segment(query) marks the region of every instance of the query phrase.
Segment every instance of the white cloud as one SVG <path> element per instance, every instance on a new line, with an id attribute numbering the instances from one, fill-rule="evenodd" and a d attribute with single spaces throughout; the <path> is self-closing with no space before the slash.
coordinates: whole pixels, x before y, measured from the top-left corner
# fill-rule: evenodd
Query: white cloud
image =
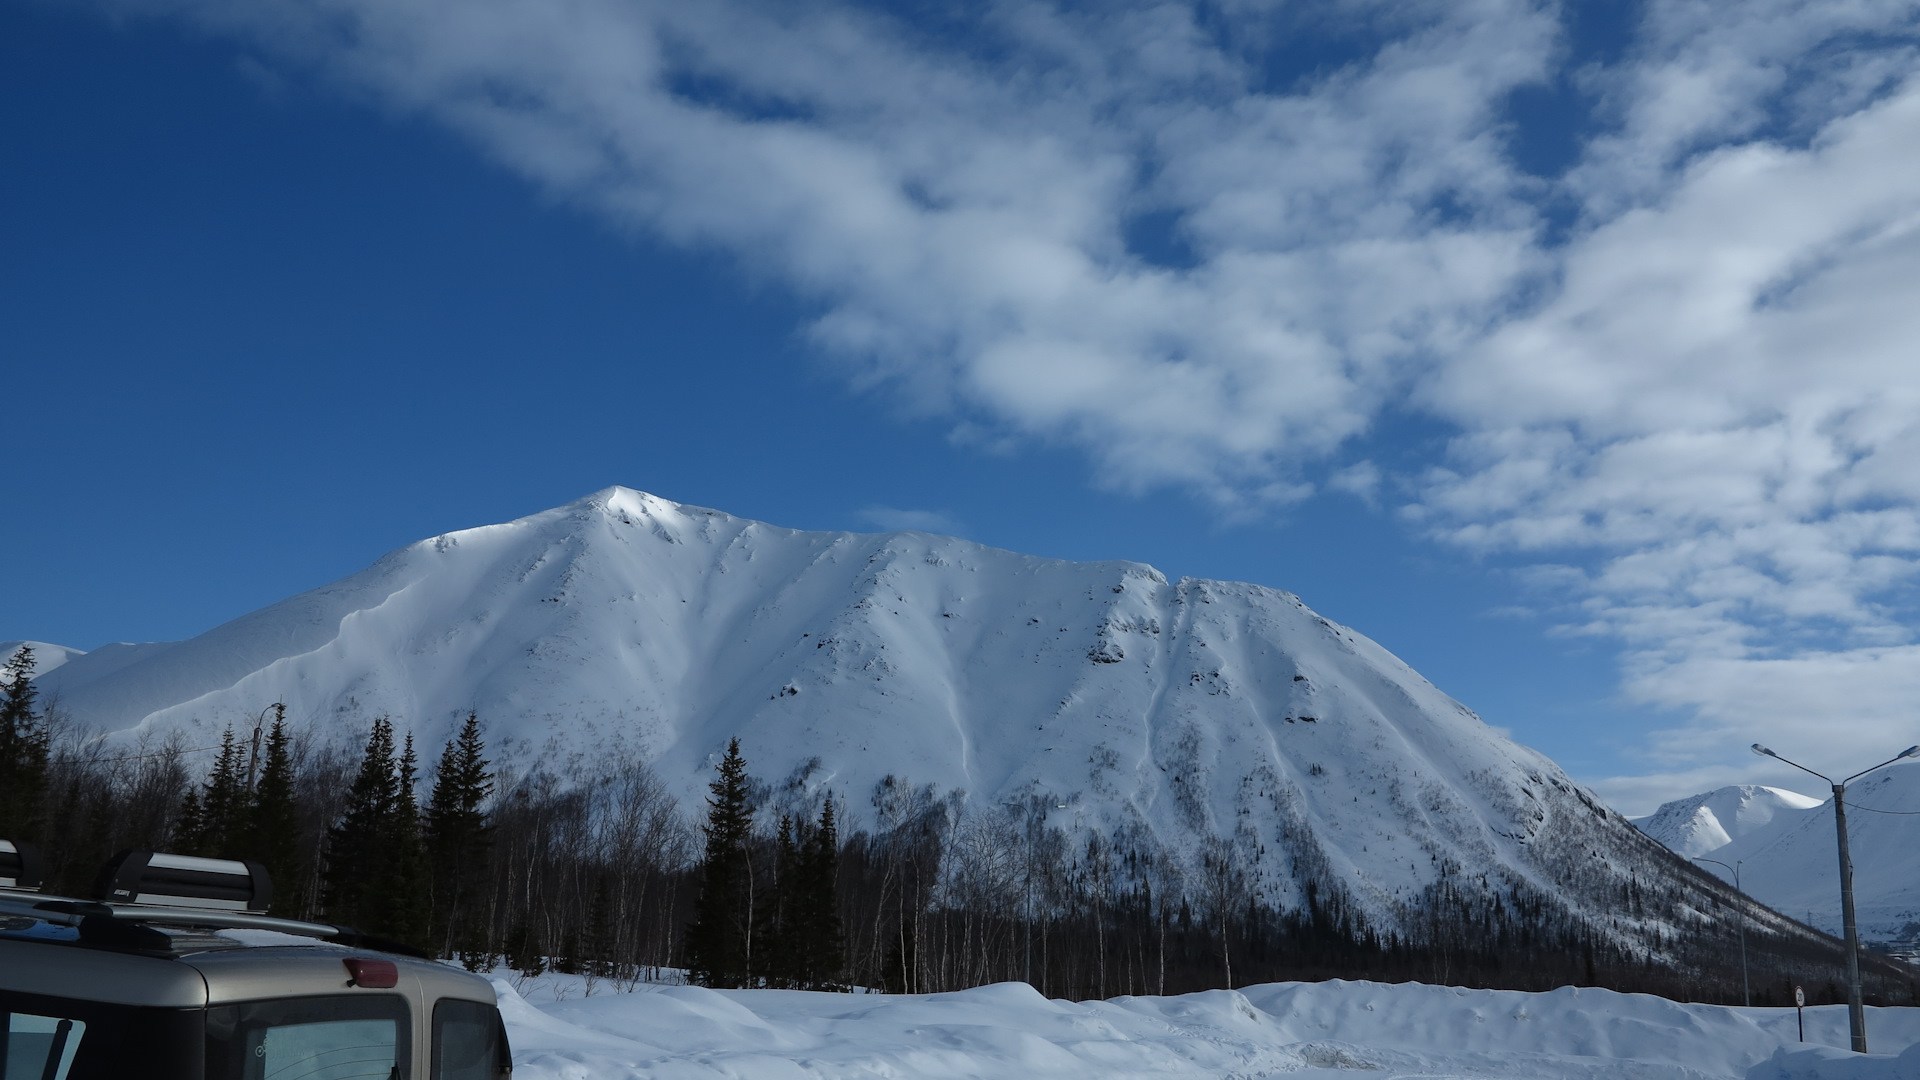
<path id="1" fill-rule="evenodd" d="M 1746 768 L 1710 764 L 1728 739 L 1791 738 L 1815 711 L 1846 718 L 1834 754 L 1907 739 L 1897 704 L 1920 685 L 1912 618 L 1900 602 L 1920 563 L 1920 305 L 1920 112 L 1913 3 L 1653 0 L 1624 58 L 1570 72 L 1555 7 L 1523 0 L 1313 5 L 1135 3 L 1080 10 L 1014 0 L 978 6 L 961 35 L 930 34 L 854 4 L 777 5 L 750 0 L 102 0 L 116 9 L 183 15 L 389 104 L 462 130 L 499 162 L 625 227 L 724 252 L 818 304 L 811 335 L 857 382 L 952 423 L 974 443 L 1065 439 L 1091 455 L 1101 482 L 1127 490 L 1181 484 L 1238 513 L 1306 497 L 1309 474 L 1362 497 L 1407 487 L 1406 519 L 1451 543 L 1535 559 L 1542 588 L 1577 611 L 1576 628 L 1625 642 L 1629 695 L 1692 717 L 1659 741 L 1648 763 L 1671 785 Z M 1559 73 L 1598 96 L 1603 124 L 1562 178 L 1530 176 L 1513 159 L 1505 103 L 1515 90 Z M 1341 454 L 1389 406 L 1423 410 L 1459 431 L 1445 459 L 1392 483 Z M 1376 42 L 1346 63 L 1279 90 L 1268 85 L 1261 48 L 1313 23 Z M 1193 264 L 1161 265 L 1128 248 L 1130 228 L 1162 220 Z"/>
<path id="2" fill-rule="evenodd" d="M 1910 615 L 1896 601 L 1920 568 L 1920 511 L 1912 454 L 1920 435 L 1920 313 L 1908 299 L 1920 282 L 1920 194 L 1905 178 L 1920 158 L 1920 86 L 1911 85 L 1830 122 L 1803 148 L 1751 143 L 1702 153 L 1673 176 L 1660 198 L 1595 225 L 1565 247 L 1556 296 L 1434 372 L 1424 391 L 1430 405 L 1463 425 L 1449 468 L 1434 469 L 1420 511 L 1436 532 L 1474 548 L 1545 553 L 1584 548 L 1599 558 L 1575 588 L 1587 627 L 1628 643 L 1627 694 L 1645 704 L 1687 710 L 1692 720 L 1656 740 L 1648 764 L 1663 770 L 1717 757 L 1757 739 L 1844 763 L 1912 742 L 1920 730 L 1909 707 L 1920 681 Z M 1760 776 L 1766 764 L 1740 762 L 1729 778 Z"/>

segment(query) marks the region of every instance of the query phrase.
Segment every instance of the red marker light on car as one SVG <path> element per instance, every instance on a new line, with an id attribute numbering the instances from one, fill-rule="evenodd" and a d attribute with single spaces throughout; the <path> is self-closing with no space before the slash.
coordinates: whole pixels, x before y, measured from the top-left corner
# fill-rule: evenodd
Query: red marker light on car
<path id="1" fill-rule="evenodd" d="M 351 985 L 368 988 L 392 988 L 398 984 L 398 966 L 390 960 L 356 957 L 343 958 L 343 963 L 348 972 Z"/>

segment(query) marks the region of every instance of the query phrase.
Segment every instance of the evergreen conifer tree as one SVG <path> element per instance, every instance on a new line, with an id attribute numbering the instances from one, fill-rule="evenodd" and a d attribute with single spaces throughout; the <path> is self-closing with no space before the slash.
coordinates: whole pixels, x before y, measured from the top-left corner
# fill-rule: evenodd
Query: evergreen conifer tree
<path id="1" fill-rule="evenodd" d="M 171 850 L 184 854 L 197 854 L 201 849 L 201 841 L 204 835 L 205 823 L 197 787 L 189 784 L 181 802 L 169 843 Z"/>
<path id="2" fill-rule="evenodd" d="M 840 984 L 844 967 L 845 948 L 837 888 L 838 868 L 838 845 L 837 824 L 833 800 L 829 796 L 804 851 L 799 856 L 796 908 L 789 937 L 794 947 L 793 972 L 794 984 L 805 989 L 832 989 Z"/>
<path id="3" fill-rule="evenodd" d="M 754 941 L 754 974 L 772 988 L 790 988 L 800 985 L 798 963 L 805 947 L 799 939 L 804 902 L 801 893 L 804 877 L 804 858 L 796 835 L 797 829 L 790 815 L 783 814 L 777 827 L 774 875 L 764 894 L 756 904 L 757 924 Z"/>
<path id="4" fill-rule="evenodd" d="M 747 843 L 752 825 L 746 766 L 735 737 L 717 768 L 717 777 L 710 783 L 709 818 L 704 828 L 705 850 L 701 868 L 701 891 L 695 906 L 695 919 L 686 932 L 686 953 L 690 979 L 700 985 L 735 989 L 748 983 L 751 952 L 751 872 Z"/>
<path id="5" fill-rule="evenodd" d="M 546 959 L 540 950 L 531 928 L 524 920 L 515 923 L 508 935 L 505 961 L 514 970 L 527 977 L 538 976 L 546 970 Z"/>
<path id="6" fill-rule="evenodd" d="M 415 792 L 418 770 L 412 735 L 408 733 L 396 770 L 394 805 L 384 824 L 383 853 L 385 863 L 381 877 L 381 934 L 417 946 L 426 938 L 426 870 L 423 864 L 420 815 Z"/>
<path id="7" fill-rule="evenodd" d="M 239 849 L 246 839 L 252 793 L 246 790 L 244 750 L 235 737 L 233 729 L 229 724 L 223 735 L 219 753 L 203 787 L 199 801 L 199 827 L 195 834 L 186 838 L 192 845 L 191 854 L 215 858 L 235 858 L 243 854 Z"/>
<path id="8" fill-rule="evenodd" d="M 481 921 L 491 831 L 484 808 L 494 789 L 477 714 L 470 713 L 458 734 L 447 743 L 437 767 L 423 823 L 430 877 L 430 944 L 442 956 L 473 953 L 486 949 Z"/>
<path id="9" fill-rule="evenodd" d="M 275 705 L 276 715 L 267 735 L 264 758 L 253 795 L 251 819 L 246 829 L 245 856 L 264 864 L 274 887 L 274 910 L 280 914 L 302 916 L 297 898 L 306 892 L 299 861 L 300 815 L 296 797 L 291 735 L 286 726 L 285 705 Z"/>
<path id="10" fill-rule="evenodd" d="M 15 840 L 39 840 L 45 825 L 44 808 L 50 750 L 50 733 L 35 708 L 36 691 L 31 679 L 35 666 L 32 648 L 22 645 L 0 668 L 0 838 Z"/>
<path id="11" fill-rule="evenodd" d="M 344 814 L 328 831 L 323 904 L 330 919 L 374 933 L 382 933 L 379 889 L 384 877 L 388 818 L 392 817 L 398 798 L 392 725 L 385 716 L 374 721 L 360 766 L 349 789 Z"/>

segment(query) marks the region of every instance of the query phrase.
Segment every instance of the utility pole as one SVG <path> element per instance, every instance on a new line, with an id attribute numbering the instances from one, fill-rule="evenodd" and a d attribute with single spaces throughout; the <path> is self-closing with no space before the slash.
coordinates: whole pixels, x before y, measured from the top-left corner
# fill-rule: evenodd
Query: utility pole
<path id="1" fill-rule="evenodd" d="M 271 711 L 280 710 L 283 715 L 285 704 L 277 703 L 268 707 L 257 717 L 252 733 L 247 779 L 247 789 L 249 793 L 255 791 L 259 764 L 264 723 L 266 714 Z"/>
<path id="2" fill-rule="evenodd" d="M 1912 746 L 1884 762 L 1839 781 L 1785 758 L 1756 742 L 1751 748 L 1754 753 L 1773 758 L 1824 780 L 1830 784 L 1835 808 L 1844 936 L 1846 949 L 1850 1023 L 1852 1051 L 1868 1053 L 1863 993 L 1859 968 L 1859 945 L 1852 882 L 1852 869 L 1844 803 L 1844 789 L 1849 783 L 1881 768 L 1907 758 L 1920 757 L 1920 745 Z"/>

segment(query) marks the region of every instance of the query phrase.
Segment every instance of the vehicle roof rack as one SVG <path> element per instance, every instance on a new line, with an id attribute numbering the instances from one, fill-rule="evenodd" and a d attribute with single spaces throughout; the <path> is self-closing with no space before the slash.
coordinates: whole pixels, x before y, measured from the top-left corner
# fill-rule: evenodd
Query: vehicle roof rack
<path id="1" fill-rule="evenodd" d="M 118 852 L 102 871 L 96 887 L 97 899 L 110 904 L 131 904 L 183 908 L 213 909 L 264 914 L 272 900 L 272 884 L 264 866 L 256 862 L 206 858 L 140 850 Z"/>
<path id="2" fill-rule="evenodd" d="M 431 954 L 404 943 L 376 937 L 345 926 L 275 917 L 265 913 L 273 893 L 267 870 L 258 863 L 137 850 L 117 853 L 99 875 L 94 901 L 47 895 L 20 888 L 0 887 L 0 914 L 28 917 L 49 925 L 74 928 L 80 941 L 108 947 L 171 953 L 241 946 L 243 942 L 209 933 L 217 930 L 256 929 L 314 939 L 337 945 L 432 959 Z M 12 865 L 17 870 L 12 880 L 39 883 L 37 854 L 29 846 L 0 842 L 0 861 L 12 854 L 16 862 L 0 862 L 0 876 Z"/>
<path id="3" fill-rule="evenodd" d="M 347 926 L 282 918 L 232 910 L 140 904 L 110 904 L 66 898 L 0 893 L 0 913 L 25 916 L 50 924 L 75 928 L 84 942 L 164 953 L 244 945 L 236 940 L 186 932 L 237 929 L 267 930 L 350 948 L 361 948 L 431 960 L 432 955 L 411 945 L 363 933 Z"/>
<path id="4" fill-rule="evenodd" d="M 0 891 L 38 892 L 42 883 L 43 867 L 37 848 L 33 845 L 23 842 L 0 839 Z"/>
<path id="5" fill-rule="evenodd" d="M 0 893 L 0 913 L 29 916 L 51 924 L 79 927 L 84 919 L 97 919 L 155 926 L 206 929 L 258 929 L 317 939 L 333 939 L 355 932 L 336 925 L 279 918 L 252 913 L 214 909 L 125 904 L 109 904 L 58 897 L 41 897 Z"/>

